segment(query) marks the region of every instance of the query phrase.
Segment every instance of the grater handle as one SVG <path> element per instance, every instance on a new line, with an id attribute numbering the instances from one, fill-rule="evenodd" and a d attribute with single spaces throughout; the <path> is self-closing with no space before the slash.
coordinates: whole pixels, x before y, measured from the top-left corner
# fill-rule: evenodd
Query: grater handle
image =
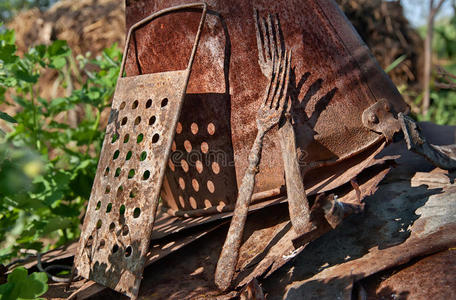
<path id="1" fill-rule="evenodd" d="M 187 67 L 187 70 L 191 69 L 199 42 L 207 11 L 207 4 L 204 2 L 200 2 L 198 3 L 194 3 L 175 6 L 161 10 L 148 16 L 131 26 L 128 32 L 125 45 L 122 61 L 119 74 L 119 77 L 122 77 L 125 68 L 126 58 L 127 57 L 129 44 L 131 37 L 132 32 L 137 28 L 165 14 L 187 9 L 192 8 L 202 8 L 202 14 L 195 40 Z"/>

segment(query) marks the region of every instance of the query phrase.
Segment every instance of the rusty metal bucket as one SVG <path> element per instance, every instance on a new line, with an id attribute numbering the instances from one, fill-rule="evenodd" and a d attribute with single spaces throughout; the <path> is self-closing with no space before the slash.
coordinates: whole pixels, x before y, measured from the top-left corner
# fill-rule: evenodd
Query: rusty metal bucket
<path id="1" fill-rule="evenodd" d="M 299 105 L 293 107 L 297 142 L 307 192 L 311 194 L 330 190 L 348 182 L 368 166 L 368 162 L 385 144 L 385 137 L 365 127 L 362 121 L 363 112 L 384 97 L 398 113 L 408 109 L 396 88 L 380 67 L 335 2 L 331 0 L 279 1 L 266 0 L 260 1 L 235 0 L 231 1 L 213 0 L 208 2 L 207 25 L 202 32 L 200 48 L 196 57 L 163 186 L 161 196 L 169 214 L 188 217 L 232 210 L 238 187 L 247 166 L 247 156 L 256 134 L 255 117 L 262 93 L 267 84 L 258 64 L 253 10 L 257 8 L 260 14 L 277 14 L 280 19 L 287 47 L 293 50 L 293 62 L 291 95 Z M 126 71 L 128 75 L 146 74 L 166 70 L 180 69 L 185 62 L 192 38 L 196 33 L 196 12 L 187 11 L 167 16 L 136 31 L 128 46 L 130 50 L 127 58 Z M 281 194 L 284 190 L 283 166 L 279 144 L 272 132 L 265 139 L 261 164 L 253 200 L 264 200 Z M 149 13 L 171 6 L 190 2 L 183 0 L 140 0 L 126 2 L 127 27 Z M 149 36 L 159 36 L 159 43 L 153 43 Z"/>
<path id="2" fill-rule="evenodd" d="M 133 31 L 152 21 L 181 10 L 197 9 L 201 15 L 187 65 L 185 69 L 176 71 L 151 73 L 151 74 L 123 77 L 125 58 L 122 63 L 99 163 L 75 259 L 75 264 L 78 274 L 133 297 L 137 295 L 147 257 L 159 201 L 159 196 L 168 159 L 181 110 L 192 66 L 206 14 L 206 4 L 198 3 L 169 8 L 153 14 L 137 23 L 130 28 L 127 38 L 127 45 Z M 124 58 L 129 50 L 126 46 Z"/>

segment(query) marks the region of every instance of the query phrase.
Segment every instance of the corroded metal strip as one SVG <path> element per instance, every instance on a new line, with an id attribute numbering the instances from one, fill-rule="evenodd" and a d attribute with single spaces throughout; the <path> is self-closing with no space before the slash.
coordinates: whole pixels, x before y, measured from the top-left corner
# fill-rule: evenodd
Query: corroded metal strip
<path id="1" fill-rule="evenodd" d="M 187 68 L 184 70 L 142 75 L 123 78 L 124 58 L 117 84 L 100 159 L 75 260 L 75 265 L 79 275 L 88 278 L 132 297 L 136 297 L 138 293 L 156 215 L 160 191 L 166 167 L 189 78 L 192 64 L 204 21 L 206 10 L 205 4 L 193 4 L 163 10 L 144 19 L 132 27 L 128 34 L 124 57 L 128 49 L 128 41 L 134 29 L 162 15 L 176 10 L 199 7 L 204 8 Z"/>
<path id="2" fill-rule="evenodd" d="M 450 170 L 456 170 L 456 144 L 440 146 L 429 143 L 421 133 L 420 128 L 411 118 L 399 113 L 399 121 L 402 128 L 407 146 L 408 149 L 424 157 L 434 165 L 443 169 Z"/>

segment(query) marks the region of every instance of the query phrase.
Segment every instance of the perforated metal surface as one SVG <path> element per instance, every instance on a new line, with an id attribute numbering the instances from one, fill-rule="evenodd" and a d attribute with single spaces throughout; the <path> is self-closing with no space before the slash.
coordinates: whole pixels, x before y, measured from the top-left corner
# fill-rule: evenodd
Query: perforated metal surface
<path id="1" fill-rule="evenodd" d="M 161 196 L 164 201 L 164 205 L 169 206 L 167 212 L 172 215 L 188 217 L 207 215 L 232 210 L 237 194 L 237 188 L 233 149 L 231 141 L 231 131 L 229 114 L 230 110 L 230 99 L 228 94 L 187 94 L 182 108 L 186 113 L 181 115 L 177 126 Z"/>
<path id="2" fill-rule="evenodd" d="M 170 149 L 183 98 L 188 71 L 171 72 L 138 76 L 119 79 L 112 107 L 111 115 L 95 180 L 80 242 L 80 247 L 75 264 L 80 275 L 127 294 L 136 294 L 143 268 L 153 226 L 161 183 Z"/>
<path id="3" fill-rule="evenodd" d="M 119 78 L 117 84 L 99 163 L 74 263 L 79 275 L 88 278 L 132 297 L 137 297 L 157 211 L 159 196 L 172 144 L 181 110 L 192 65 L 206 15 L 206 6 L 203 2 L 170 8 L 156 13 L 135 24 L 129 31 L 120 74 L 123 74 L 129 41 L 133 30 L 162 15 L 184 9 L 202 8 L 202 15 L 187 68 L 183 70 Z"/>

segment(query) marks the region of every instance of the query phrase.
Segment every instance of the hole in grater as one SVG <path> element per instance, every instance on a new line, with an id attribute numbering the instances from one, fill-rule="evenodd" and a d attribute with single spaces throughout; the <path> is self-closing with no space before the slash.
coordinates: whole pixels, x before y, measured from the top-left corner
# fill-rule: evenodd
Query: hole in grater
<path id="1" fill-rule="evenodd" d="M 130 192 L 129 197 L 131 198 L 135 198 L 138 192 L 136 188 L 135 188 L 131 191 Z"/>
<path id="2" fill-rule="evenodd" d="M 148 99 L 146 103 L 146 108 L 150 108 L 152 104 L 152 99 Z"/>
<path id="3" fill-rule="evenodd" d="M 143 151 L 140 156 L 140 161 L 144 161 L 147 157 L 147 152 L 145 151 Z"/>
<path id="4" fill-rule="evenodd" d="M 113 255 L 115 253 L 119 250 L 119 246 L 116 244 L 115 244 L 112 249 L 112 251 Z"/>
<path id="5" fill-rule="evenodd" d="M 129 229 L 128 225 L 123 225 L 122 228 L 122 235 L 124 236 L 128 235 L 129 231 Z"/>
<path id="6" fill-rule="evenodd" d="M 121 122 L 121 125 L 126 125 L 127 123 L 128 118 L 126 117 L 124 117 Z"/>
<path id="7" fill-rule="evenodd" d="M 152 139 L 152 143 L 157 143 L 159 139 L 159 137 L 160 137 L 158 133 L 154 134 L 154 135 Z"/>
<path id="8" fill-rule="evenodd" d="M 217 204 L 216 208 L 218 212 L 222 212 L 226 205 L 224 202 L 220 201 L 218 205 Z"/>
<path id="9" fill-rule="evenodd" d="M 139 217 L 141 213 L 141 209 L 138 207 L 137 206 L 134 210 L 133 215 L 134 218 L 138 218 Z"/>
<path id="10" fill-rule="evenodd" d="M 151 117 L 150 117 L 149 121 L 149 125 L 153 125 L 155 123 L 156 119 L 156 118 L 157 117 L 153 116 Z"/>
<path id="11" fill-rule="evenodd" d="M 88 247 L 92 246 L 93 240 L 93 239 L 92 235 L 90 235 L 87 240 L 86 245 L 86 247 Z"/>
<path id="12" fill-rule="evenodd" d="M 213 135 L 215 132 L 215 125 L 213 123 L 209 123 L 207 127 L 207 132 L 208 130 L 209 135 Z"/>
<path id="13" fill-rule="evenodd" d="M 192 146 L 189 140 L 185 140 L 184 143 L 184 147 L 188 153 L 190 153 L 192 149 Z"/>
<path id="14" fill-rule="evenodd" d="M 164 98 L 161 102 L 161 106 L 162 108 L 166 106 L 167 106 L 168 102 L 168 98 Z"/>
<path id="15" fill-rule="evenodd" d="M 172 144 L 171 149 L 172 151 L 176 151 L 176 146 L 177 148 L 175 141 L 173 141 Z"/>
<path id="16" fill-rule="evenodd" d="M 138 100 L 135 100 L 132 105 L 132 109 L 136 109 L 138 106 Z"/>
<path id="17" fill-rule="evenodd" d="M 193 209 L 197 209 L 197 203 L 194 197 L 189 197 L 189 201 L 190 205 Z"/>
<path id="18" fill-rule="evenodd" d="M 141 120 L 141 118 L 139 115 L 135 120 L 134 124 L 135 126 L 140 124 Z"/>
<path id="19" fill-rule="evenodd" d="M 198 181 L 194 178 L 193 180 L 192 178 L 192 185 L 193 189 L 197 192 L 199 191 L 199 185 Z"/>
<path id="20" fill-rule="evenodd" d="M 135 174 L 135 170 L 134 169 L 130 169 L 129 173 L 128 174 L 128 179 L 129 179 L 133 178 Z"/>
<path id="21" fill-rule="evenodd" d="M 142 133 L 138 135 L 137 138 L 137 144 L 141 143 L 143 140 L 144 139 L 144 135 Z"/>
<path id="22" fill-rule="evenodd" d="M 128 159 L 129 161 L 132 156 L 132 151 L 128 151 L 126 157 L 127 162 L 128 161 Z"/>
<path id="23" fill-rule="evenodd" d="M 115 230 L 115 224 L 116 223 L 112 222 L 109 227 L 109 231 L 112 232 Z"/>
<path id="24" fill-rule="evenodd" d="M 107 187 L 106 185 L 105 194 L 109 194 L 110 192 L 110 186 L 108 185 Z"/>
<path id="25" fill-rule="evenodd" d="M 176 133 L 179 134 L 182 132 L 182 125 L 179 121 L 176 126 Z"/>
<path id="26" fill-rule="evenodd" d="M 96 206 L 95 210 L 99 210 L 101 206 L 101 201 L 98 201 Z"/>
<path id="27" fill-rule="evenodd" d="M 212 181 L 210 180 L 208 180 L 207 183 L 207 189 L 208 189 L 210 193 L 214 193 L 215 189 L 215 187 Z"/>
<path id="28" fill-rule="evenodd" d="M 99 248 L 98 246 L 99 249 L 103 249 L 105 245 L 105 241 L 106 240 L 102 239 L 99 244 Z"/>
<path id="29" fill-rule="evenodd" d="M 121 110 L 125 108 L 126 104 L 126 103 L 124 100 L 119 107 L 119 110 Z"/>
<path id="30" fill-rule="evenodd" d="M 120 153 L 119 149 L 118 151 L 117 149 L 114 153 L 113 158 L 113 160 L 117 159 Z"/>
<path id="31" fill-rule="evenodd" d="M 212 207 L 212 206 L 211 202 L 207 199 L 205 199 L 204 202 L 205 208 L 209 208 Z"/>
<path id="32" fill-rule="evenodd" d="M 130 246 L 128 246 L 125 251 L 125 257 L 130 257 L 132 253 L 132 247 Z"/>
<path id="33" fill-rule="evenodd" d="M 108 167 L 105 169 L 104 176 L 107 176 L 109 174 L 110 168 Z"/>
<path id="34" fill-rule="evenodd" d="M 126 134 L 124 138 L 124 141 L 122 142 L 127 143 L 129 140 L 129 134 Z"/>
<path id="35" fill-rule="evenodd" d="M 174 172 L 175 171 L 175 167 L 172 161 L 170 160 L 169 159 L 168 164 L 170 169 Z"/>
<path id="36" fill-rule="evenodd" d="M 119 211 L 120 215 L 124 215 L 125 213 L 125 205 L 122 204 L 119 209 Z"/>
<path id="37" fill-rule="evenodd" d="M 120 186 L 119 187 L 117 191 L 117 197 L 120 197 L 123 191 L 123 186 L 122 185 Z"/>
<path id="38" fill-rule="evenodd" d="M 202 142 L 201 147 L 201 151 L 206 154 L 208 153 L 209 149 L 209 147 L 207 143 L 206 142 Z"/>
<path id="39" fill-rule="evenodd" d="M 112 136 L 112 138 L 111 143 L 115 143 L 118 139 L 119 138 L 119 134 L 118 133 L 114 133 Z"/>
<path id="40" fill-rule="evenodd" d="M 212 170 L 214 173 L 215 174 L 219 174 L 220 170 L 220 167 L 218 163 L 217 162 L 213 162 L 212 165 Z"/>
<path id="41" fill-rule="evenodd" d="M 185 182 L 183 178 L 181 177 L 178 179 L 180 188 L 183 190 L 185 189 Z"/>
<path id="42" fill-rule="evenodd" d="M 150 171 L 148 170 L 146 170 L 143 174 L 143 180 L 145 180 L 149 179 L 150 175 Z"/>
<path id="43" fill-rule="evenodd" d="M 189 167 L 188 163 L 184 160 L 181 160 L 181 166 L 184 171 L 184 172 L 188 172 L 189 168 Z"/>
<path id="44" fill-rule="evenodd" d="M 100 229 L 102 225 L 102 222 L 100 218 L 97 222 L 96 227 L 98 229 Z"/>
<path id="45" fill-rule="evenodd" d="M 106 214 L 107 213 L 111 212 L 112 208 L 112 203 L 108 203 L 106 210 Z"/>
<path id="46" fill-rule="evenodd" d="M 196 160 L 195 166 L 198 173 L 201 174 L 203 171 L 203 166 L 202 162 L 198 160 L 197 162 Z"/>
<path id="47" fill-rule="evenodd" d="M 179 196 L 179 202 L 182 208 L 186 207 L 185 206 L 185 202 L 183 197 L 181 196 Z"/>
<path id="48" fill-rule="evenodd" d="M 114 178 L 115 177 L 119 177 L 121 172 L 121 168 L 117 168 L 115 174 Z"/>
<path id="49" fill-rule="evenodd" d="M 194 122 L 191 124 L 191 131 L 195 136 L 198 132 L 198 128 L 199 129 L 197 124 Z"/>

